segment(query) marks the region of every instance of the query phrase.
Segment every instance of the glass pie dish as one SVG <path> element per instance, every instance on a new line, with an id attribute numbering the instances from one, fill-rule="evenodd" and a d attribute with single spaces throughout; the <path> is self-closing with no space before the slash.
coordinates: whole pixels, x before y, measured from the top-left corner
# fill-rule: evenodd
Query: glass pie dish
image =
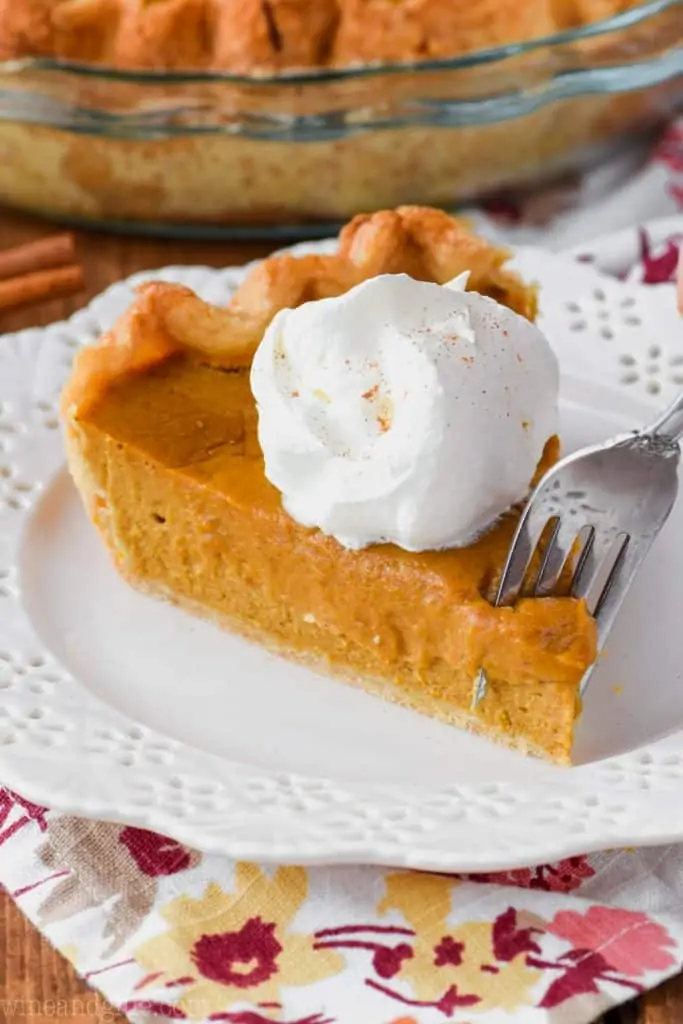
<path id="1" fill-rule="evenodd" d="M 456 59 L 281 73 L 276 76 L 120 70 L 45 58 L 0 61 L 0 202 L 63 220 L 125 230 L 205 237 L 326 235 L 355 212 L 412 203 L 450 207 L 502 188 L 529 184 L 596 163 L 630 136 L 660 125 L 683 102 L 683 0 L 650 0 L 607 20 L 546 38 L 468 54 Z"/>

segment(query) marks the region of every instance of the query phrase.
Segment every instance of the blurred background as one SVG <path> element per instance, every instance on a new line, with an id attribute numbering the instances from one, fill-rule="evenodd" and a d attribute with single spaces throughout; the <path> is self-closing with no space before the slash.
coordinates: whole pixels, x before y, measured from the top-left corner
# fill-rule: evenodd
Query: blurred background
<path id="1" fill-rule="evenodd" d="M 0 0 L 0 203 L 66 222 L 127 232 L 206 239 L 286 239 L 327 235 L 354 213 L 410 202 L 451 208 L 477 201 L 499 218 L 539 223 L 570 203 L 588 168 L 610 169 L 590 184 L 590 200 L 610 193 L 647 159 L 658 136 L 683 102 L 683 4 L 678 0 L 293 0 L 57 0 Z"/>

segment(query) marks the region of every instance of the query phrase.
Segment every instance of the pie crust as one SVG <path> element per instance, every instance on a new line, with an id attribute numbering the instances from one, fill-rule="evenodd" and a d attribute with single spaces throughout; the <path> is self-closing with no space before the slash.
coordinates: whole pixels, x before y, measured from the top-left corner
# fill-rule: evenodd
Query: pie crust
<path id="1" fill-rule="evenodd" d="M 538 39 L 613 16 L 641 0 L 437 0 L 192 0 L 0 0 L 0 59 L 34 56 L 52 56 L 122 68 L 223 70 L 239 73 L 272 73 L 288 69 L 341 66 L 378 61 L 415 61 L 453 57 L 510 43 Z"/>

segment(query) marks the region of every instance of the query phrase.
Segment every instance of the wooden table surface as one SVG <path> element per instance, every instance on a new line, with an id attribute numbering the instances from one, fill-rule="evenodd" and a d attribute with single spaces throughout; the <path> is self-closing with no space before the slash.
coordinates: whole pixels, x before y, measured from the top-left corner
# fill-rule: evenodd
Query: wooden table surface
<path id="1" fill-rule="evenodd" d="M 0 892 L 0 998 L 13 1000 L 17 1006 L 30 1005 L 30 1021 L 15 1020 L 21 1013 L 12 1014 L 12 1024 L 46 1024 L 51 1021 L 50 1008 L 57 1002 L 68 1011 L 59 1015 L 79 1024 L 122 1024 L 124 1017 L 115 1013 L 80 980 L 71 966 L 42 939 L 37 931 L 26 921 L 7 896 Z M 81 232 L 78 236 L 79 255 L 86 273 L 86 291 L 73 299 L 51 301 L 27 310 L 0 313 L 0 333 L 48 323 L 64 318 L 110 284 L 137 271 L 173 264 L 198 264 L 219 266 L 242 263 L 267 253 L 272 246 L 264 244 L 186 242 L 142 239 Z M 606 1015 L 602 1024 L 683 1024 L 683 976 L 679 976 L 644 997 Z M 0 211 L 0 250 L 42 236 L 56 229 L 36 219 Z M 0 1024 L 11 1017 L 0 1008 Z M 42 1003 L 45 1008 L 44 1014 L 35 1013 Z"/>

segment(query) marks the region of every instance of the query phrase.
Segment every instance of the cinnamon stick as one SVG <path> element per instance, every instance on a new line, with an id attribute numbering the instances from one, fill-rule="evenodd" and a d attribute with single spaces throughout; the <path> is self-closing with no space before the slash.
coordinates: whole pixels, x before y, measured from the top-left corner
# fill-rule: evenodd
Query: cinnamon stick
<path id="1" fill-rule="evenodd" d="M 84 285 L 82 268 L 78 266 L 66 266 L 53 269 L 43 270 L 0 281 L 0 311 L 2 311 L 45 300 L 70 295 L 80 290 Z"/>
<path id="2" fill-rule="evenodd" d="M 74 237 L 70 234 L 63 234 L 50 236 L 0 252 L 0 281 L 50 268 L 68 265 L 76 262 Z"/>

